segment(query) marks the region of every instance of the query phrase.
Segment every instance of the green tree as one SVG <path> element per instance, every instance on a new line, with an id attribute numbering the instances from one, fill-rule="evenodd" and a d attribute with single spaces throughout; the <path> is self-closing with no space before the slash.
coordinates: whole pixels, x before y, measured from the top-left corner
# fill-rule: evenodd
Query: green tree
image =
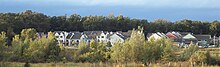
<path id="1" fill-rule="evenodd" d="M 30 44 L 28 48 L 26 53 L 28 56 L 30 62 L 44 62 L 46 58 L 44 57 L 47 55 L 45 51 L 46 51 L 47 48 L 44 48 L 49 46 L 49 44 L 50 41 L 47 37 L 46 39 L 46 35 L 43 35 L 42 38 L 36 39 L 34 41 L 30 42 Z"/>
<path id="2" fill-rule="evenodd" d="M 198 50 L 198 46 L 196 45 L 190 44 L 190 45 L 187 49 L 186 47 L 181 55 L 180 53 L 179 59 L 180 61 L 184 61 L 189 59 L 191 56 L 192 55 Z"/>
<path id="3" fill-rule="evenodd" d="M 22 42 L 19 35 L 15 35 L 12 41 L 12 53 L 14 53 L 10 56 L 13 56 L 9 59 L 16 61 L 20 61 L 18 60 L 21 59 L 21 55 L 24 53 L 22 53 L 24 49 L 22 47 Z"/>
<path id="4" fill-rule="evenodd" d="M 7 43 L 6 40 L 7 39 L 6 34 L 5 32 L 1 32 L 0 37 L 0 60 L 2 60 L 6 58 L 5 56 L 7 48 L 6 43 Z"/>
<path id="5" fill-rule="evenodd" d="M 164 46 L 161 58 L 161 60 L 166 61 L 170 61 L 175 60 L 175 58 L 174 51 L 175 53 L 174 48 L 175 48 L 172 41 L 170 39 L 166 39 L 163 41 L 167 42 L 163 44 Z"/>
<path id="6" fill-rule="evenodd" d="M 81 41 L 80 42 L 78 46 L 78 48 L 74 54 L 73 57 L 76 62 L 85 62 L 87 60 L 85 56 L 80 56 L 90 51 L 90 48 L 85 42 Z"/>
<path id="7" fill-rule="evenodd" d="M 162 55 L 163 49 L 164 48 L 163 44 L 167 42 L 164 41 L 164 39 L 158 40 L 155 41 L 152 37 L 152 39 L 147 41 L 147 42 L 144 43 L 144 50 L 143 55 L 144 53 L 143 59 L 144 60 L 140 61 L 146 65 L 148 65 L 149 62 L 153 62 L 151 63 L 155 62 L 155 61 L 160 59 Z"/>
<path id="8" fill-rule="evenodd" d="M 210 26 L 211 34 L 214 35 L 218 35 L 216 34 L 220 32 L 220 30 L 219 32 L 220 28 L 220 22 L 218 21 L 213 21 Z"/>
<path id="9" fill-rule="evenodd" d="M 53 36 L 51 32 L 49 32 L 48 39 L 49 39 L 48 44 L 48 46 L 46 46 L 46 52 L 45 50 L 46 54 L 46 57 L 48 62 L 55 62 L 61 60 L 59 55 L 60 55 L 61 50 L 60 45 L 58 45 L 57 41 L 54 36 L 54 34 Z"/>
<path id="10" fill-rule="evenodd" d="M 140 28 L 140 26 L 137 30 L 133 30 L 131 36 L 128 40 L 124 41 L 126 42 L 122 44 L 121 43 L 117 43 L 113 46 L 112 50 L 112 54 L 111 55 L 113 60 L 117 62 L 126 62 L 124 63 L 131 62 L 135 62 L 142 61 L 144 55 L 143 50 L 144 52 L 144 46 L 145 38 L 143 32 L 143 28 Z"/>
<path id="11" fill-rule="evenodd" d="M 128 54 L 132 54 L 129 56 L 131 56 L 131 60 L 135 62 L 140 61 L 142 60 L 143 54 L 143 50 L 145 39 L 144 33 L 143 32 L 143 28 L 140 28 L 140 26 L 137 30 L 133 30 L 131 34 L 131 37 L 129 39 L 129 45 L 131 46 L 131 50 L 130 48 L 131 52 Z"/>
<path id="12" fill-rule="evenodd" d="M 119 43 L 114 43 L 114 46 L 112 48 L 111 59 L 117 63 L 122 62 L 124 61 L 122 57 L 122 49 L 124 45 L 122 44 L 124 43 L 121 43 L 117 42 Z"/>
<path id="13" fill-rule="evenodd" d="M 68 30 L 75 31 L 83 31 L 82 20 L 81 22 L 82 19 L 80 15 L 74 14 L 70 16 L 67 21 L 68 21 L 68 23 L 72 26 L 68 27 L 71 28 Z"/>
<path id="14" fill-rule="evenodd" d="M 28 29 L 23 29 L 21 32 L 21 38 L 24 42 L 25 39 L 29 39 L 33 40 L 37 38 L 37 34 L 35 33 L 37 33 L 36 29 L 30 28 Z"/>
<path id="15" fill-rule="evenodd" d="M 170 21 L 163 19 L 157 19 L 153 21 L 154 22 L 150 24 L 151 33 L 152 32 L 167 32 L 172 31 L 173 27 L 172 29 L 172 23 Z"/>

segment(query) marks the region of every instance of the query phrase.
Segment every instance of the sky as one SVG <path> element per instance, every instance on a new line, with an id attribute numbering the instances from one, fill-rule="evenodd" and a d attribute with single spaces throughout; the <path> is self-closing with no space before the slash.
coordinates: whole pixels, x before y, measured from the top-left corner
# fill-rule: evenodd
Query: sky
<path id="1" fill-rule="evenodd" d="M 14 12 L 22 12 L 26 10 L 31 10 L 37 12 L 43 13 L 50 16 L 59 16 L 67 14 L 68 15 L 74 14 L 78 14 L 82 16 L 97 15 L 102 15 L 106 16 L 110 14 L 114 14 L 116 16 L 121 15 L 126 16 L 132 18 L 142 19 L 146 19 L 150 21 L 152 21 L 156 19 L 166 19 L 171 21 L 175 21 L 185 19 L 197 20 L 204 21 L 209 21 L 220 20 L 220 0 L 0 0 L 0 11 L 1 13 Z"/>

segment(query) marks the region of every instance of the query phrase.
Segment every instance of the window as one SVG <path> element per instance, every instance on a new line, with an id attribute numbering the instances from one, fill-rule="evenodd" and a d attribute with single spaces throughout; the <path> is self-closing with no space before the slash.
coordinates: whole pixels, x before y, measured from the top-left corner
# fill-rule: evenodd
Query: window
<path id="1" fill-rule="evenodd" d="M 59 38 L 59 36 L 56 36 L 56 38 Z"/>
<path id="2" fill-rule="evenodd" d="M 60 38 L 63 38 L 61 35 Z"/>
<path id="3" fill-rule="evenodd" d="M 101 36 L 101 38 L 104 38 L 104 36 Z"/>

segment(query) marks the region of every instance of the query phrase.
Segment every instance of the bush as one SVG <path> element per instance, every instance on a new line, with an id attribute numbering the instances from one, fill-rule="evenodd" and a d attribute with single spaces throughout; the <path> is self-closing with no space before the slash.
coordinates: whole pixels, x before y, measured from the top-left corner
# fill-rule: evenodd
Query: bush
<path id="1" fill-rule="evenodd" d="M 181 53 L 178 59 L 180 61 L 184 61 L 189 60 L 189 59 L 191 56 L 192 55 L 199 49 L 197 45 L 195 45 L 191 44 L 188 48 L 186 48 L 182 54 Z"/>
<path id="2" fill-rule="evenodd" d="M 199 53 L 195 53 L 191 56 L 189 61 L 192 62 L 194 62 L 198 64 L 202 63 L 206 63 L 207 61 L 207 59 L 209 59 L 207 55 L 207 53 L 197 52 Z"/>
<path id="3" fill-rule="evenodd" d="M 211 56 L 209 52 L 209 50 L 206 54 L 207 58 L 206 60 L 207 62 L 206 63 L 210 65 L 220 65 L 220 56 L 215 55 L 217 56 Z"/>
<path id="4" fill-rule="evenodd" d="M 201 52 L 195 53 L 191 56 L 189 61 L 192 62 L 196 62 L 198 64 L 205 63 L 211 65 L 220 65 L 219 61 L 220 63 L 220 57 L 216 56 L 211 56 L 209 51 L 205 52 Z"/>

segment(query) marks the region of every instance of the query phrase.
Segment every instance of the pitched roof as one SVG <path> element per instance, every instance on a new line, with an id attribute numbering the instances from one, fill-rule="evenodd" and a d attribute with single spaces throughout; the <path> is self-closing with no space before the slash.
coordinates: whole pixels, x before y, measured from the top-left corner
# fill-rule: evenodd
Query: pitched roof
<path id="1" fill-rule="evenodd" d="M 81 35 L 82 37 L 81 33 L 74 33 L 73 37 L 70 39 L 80 39 Z"/>
<path id="2" fill-rule="evenodd" d="M 163 33 L 157 32 L 158 33 L 154 33 L 161 37 L 166 38 L 168 37 Z"/>
<path id="3" fill-rule="evenodd" d="M 73 37 L 74 33 L 69 33 L 66 38 L 69 39 L 71 39 Z"/>
<path id="4" fill-rule="evenodd" d="M 155 33 L 147 33 L 147 36 L 146 37 L 148 38 L 153 34 Z"/>
<path id="5" fill-rule="evenodd" d="M 179 32 L 179 34 L 182 34 L 180 35 L 185 36 L 190 33 L 191 34 L 190 32 Z"/>
<path id="6" fill-rule="evenodd" d="M 108 38 L 114 34 L 108 34 L 107 37 Z"/>
<path id="7" fill-rule="evenodd" d="M 96 36 L 100 35 L 102 32 L 103 31 L 85 31 L 82 33 L 88 36 L 88 39 L 96 39 Z"/>
<path id="8" fill-rule="evenodd" d="M 196 40 L 196 37 L 189 33 L 188 35 L 187 33 L 187 35 L 182 38 L 184 39 L 191 39 Z"/>
<path id="9" fill-rule="evenodd" d="M 121 34 L 115 34 L 125 40 L 126 39 L 129 37 L 126 37 Z"/>
<path id="10" fill-rule="evenodd" d="M 171 32 L 178 38 L 182 38 L 182 35 L 178 32 Z"/>
<path id="11" fill-rule="evenodd" d="M 211 35 L 195 35 L 195 37 L 199 40 L 207 40 L 211 39 Z"/>
<path id="12" fill-rule="evenodd" d="M 124 39 L 126 39 L 130 37 L 131 37 L 131 35 L 132 31 L 127 31 L 129 32 L 123 32 L 120 34 L 124 36 Z"/>
<path id="13" fill-rule="evenodd" d="M 87 35 L 99 35 L 103 32 L 101 31 L 84 31 L 83 33 Z"/>
<path id="14" fill-rule="evenodd" d="M 166 35 L 167 37 L 172 38 L 177 38 L 177 36 L 172 33 L 168 32 Z"/>

